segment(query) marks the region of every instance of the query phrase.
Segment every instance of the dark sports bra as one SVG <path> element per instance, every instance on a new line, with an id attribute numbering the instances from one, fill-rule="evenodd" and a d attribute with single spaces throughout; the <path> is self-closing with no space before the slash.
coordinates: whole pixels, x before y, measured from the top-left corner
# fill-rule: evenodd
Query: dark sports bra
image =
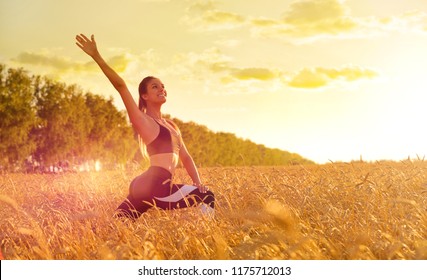
<path id="1" fill-rule="evenodd" d="M 147 145 L 147 152 L 149 156 L 165 153 L 174 153 L 179 154 L 180 146 L 181 146 L 179 136 L 172 134 L 166 127 L 162 125 L 156 120 L 155 120 L 159 127 L 159 133 L 156 138 Z"/>

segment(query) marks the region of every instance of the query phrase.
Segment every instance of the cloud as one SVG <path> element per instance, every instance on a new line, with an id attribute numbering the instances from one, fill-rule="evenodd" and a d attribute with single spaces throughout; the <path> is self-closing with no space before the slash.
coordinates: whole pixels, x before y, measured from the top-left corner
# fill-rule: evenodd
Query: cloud
<path id="1" fill-rule="evenodd" d="M 292 77 L 288 84 L 289 86 L 299 88 L 317 88 L 322 87 L 328 84 L 328 77 L 326 74 L 319 72 L 315 69 L 304 69 L 300 71 L 293 77 Z"/>
<path id="2" fill-rule="evenodd" d="M 224 12 L 216 10 L 211 11 L 206 11 L 203 15 L 199 16 L 195 16 L 186 15 L 180 20 L 190 26 L 192 30 L 197 31 L 206 31 L 234 29 L 243 26 L 246 22 L 244 17 L 240 15 L 234 13 Z"/>
<path id="3" fill-rule="evenodd" d="M 174 64 L 175 73 L 180 73 L 190 78 L 202 78 L 207 76 L 210 77 L 214 74 L 220 75 L 223 83 L 229 83 L 235 81 L 253 80 L 266 81 L 279 77 L 279 72 L 271 69 L 258 67 L 240 68 L 234 67 L 232 58 L 222 53 L 219 48 L 213 47 L 208 49 L 207 49 L 200 53 L 196 53 L 192 52 L 190 53 L 177 55 L 174 60 L 173 66 Z M 196 75 L 196 77 L 191 77 L 192 75 Z"/>
<path id="4" fill-rule="evenodd" d="M 384 31 L 393 31 L 406 32 L 427 33 L 427 13 L 419 11 L 409 11 L 397 16 L 384 17 L 376 20 L 376 24 L 381 26 Z"/>
<path id="5" fill-rule="evenodd" d="M 234 29 L 243 26 L 246 22 L 246 17 L 242 15 L 235 13 L 224 11 L 218 10 L 216 7 L 216 2 L 212 1 L 197 1 L 191 4 L 187 9 L 187 14 L 182 17 L 181 21 L 191 27 L 192 30 L 197 31 L 208 31 L 219 30 Z"/>
<path id="6" fill-rule="evenodd" d="M 321 39 L 330 39 L 363 38 L 388 34 L 392 32 L 417 32 L 425 34 L 427 30 L 427 14 L 419 11 L 407 12 L 401 15 L 380 18 L 376 17 L 357 17 L 352 15 L 350 9 L 344 0 L 298 0 L 291 3 L 280 18 L 257 17 L 228 12 L 219 10 L 215 1 L 198 1 L 194 3 L 187 9 L 187 13 L 181 20 L 194 31 L 201 31 L 230 30 L 245 27 L 256 37 L 266 37 L 301 43 L 312 42 Z"/>
<path id="7" fill-rule="evenodd" d="M 334 39 L 357 38 L 364 38 L 389 34 L 393 32 L 416 32 L 426 34 L 427 28 L 427 13 L 417 11 L 407 12 L 401 15 L 380 18 L 376 17 L 356 17 L 351 15 L 351 11 L 346 5 L 345 1 L 335 0 L 300 0 L 292 3 L 286 11 L 281 19 L 259 18 L 253 18 L 251 21 L 252 34 L 259 36 L 279 38 L 300 43 L 311 42 L 324 38 Z"/>
<path id="8" fill-rule="evenodd" d="M 298 88 L 313 89 L 323 87 L 335 82 L 343 81 L 346 82 L 352 82 L 363 79 L 372 79 L 378 76 L 377 72 L 373 70 L 354 66 L 348 66 L 343 68 L 333 69 L 335 68 L 330 69 L 318 67 L 316 68 L 305 68 L 297 72 L 295 75 L 288 77 L 288 86 Z"/>
<path id="9" fill-rule="evenodd" d="M 241 45 L 241 41 L 236 39 L 222 39 L 224 40 L 219 40 L 215 41 L 215 44 L 219 46 L 230 48 L 235 48 Z"/>
<path id="10" fill-rule="evenodd" d="M 278 71 L 264 67 L 235 67 L 236 61 L 231 57 L 225 54 L 218 47 L 212 47 L 200 52 L 193 52 L 176 55 L 172 62 L 167 69 L 167 74 L 178 78 L 183 82 L 200 83 L 204 90 L 205 94 L 213 95 L 254 94 L 261 92 L 265 92 L 268 87 L 268 91 L 275 91 L 283 85 L 280 80 L 280 75 Z M 269 83 L 267 88 L 265 83 Z"/>
<path id="11" fill-rule="evenodd" d="M 322 67 L 304 68 L 294 73 L 289 73 L 288 69 L 283 69 L 271 67 L 236 67 L 236 62 L 230 57 L 221 52 L 219 48 L 213 47 L 198 53 L 190 52 L 192 53 L 181 54 L 175 58 L 167 73 L 177 76 L 181 76 L 181 80 L 193 81 L 201 81 L 205 86 L 206 92 L 209 93 L 216 91 L 225 94 L 254 94 L 262 92 L 278 92 L 287 87 L 309 89 L 316 89 L 336 84 L 347 84 L 376 78 L 380 75 L 374 70 L 367 68 L 352 65 L 335 68 L 326 68 Z"/>
<path id="12" fill-rule="evenodd" d="M 284 20 L 287 23 L 297 25 L 310 24 L 314 24 L 319 23 L 325 21 L 333 21 L 341 19 L 346 13 L 345 9 L 341 2 L 336 0 L 304 0 L 298 1 L 292 3 L 288 11 L 285 13 Z"/>
<path id="13" fill-rule="evenodd" d="M 61 56 L 54 55 L 49 51 L 45 50 L 40 52 L 24 52 L 20 53 L 17 57 L 12 59 L 13 62 L 20 64 L 36 66 L 40 66 L 45 68 L 49 68 L 58 73 L 71 72 L 69 71 L 82 72 L 90 72 L 99 71 L 99 67 L 92 61 L 84 63 L 72 61 L 70 58 Z M 107 59 L 106 60 L 109 65 L 118 72 L 122 72 L 126 70 L 131 60 L 127 54 L 120 54 Z"/>
<path id="14" fill-rule="evenodd" d="M 335 0 L 302 0 L 293 2 L 285 12 L 281 19 L 276 19 L 256 18 L 251 20 L 252 30 L 253 34 L 256 34 L 269 37 L 279 37 L 283 39 L 309 39 L 329 37 L 344 37 L 349 35 L 356 31 L 360 26 L 358 20 L 350 16 L 349 9 L 345 6 L 343 1 Z"/>
<path id="15" fill-rule="evenodd" d="M 120 73 L 120 72 L 124 72 L 127 68 L 131 60 L 126 54 L 120 54 L 122 55 L 117 55 L 112 57 L 107 60 L 107 64 L 111 67 L 116 71 Z"/>
<path id="16" fill-rule="evenodd" d="M 77 67 L 77 64 L 69 59 L 68 58 L 56 56 L 45 53 L 22 52 L 16 58 L 12 59 L 15 63 L 16 62 L 24 64 L 35 65 L 48 66 L 61 71 Z"/>
<path id="17" fill-rule="evenodd" d="M 203 79 L 207 76 L 209 77 L 213 73 L 220 73 L 229 69 L 232 62 L 232 58 L 224 54 L 216 47 L 205 49 L 205 50 L 199 53 L 194 52 L 177 54 L 173 59 L 171 66 L 171 72 L 175 73 L 175 74 L 179 73 L 184 79 L 194 79 L 192 78 Z"/>
<path id="18" fill-rule="evenodd" d="M 231 71 L 230 72 L 231 76 L 239 80 L 248 80 L 252 79 L 264 81 L 273 80 L 271 79 L 277 78 L 277 74 L 270 70 L 266 68 L 245 68 L 243 69 L 230 69 Z"/>
<path id="19" fill-rule="evenodd" d="M 356 20 L 352 19 L 349 15 L 349 11 L 343 1 L 335 0 L 300 0 L 292 3 L 286 11 L 281 19 L 263 18 L 257 18 L 219 10 L 215 2 L 211 1 L 203 2 L 199 1 L 193 4 L 187 9 L 188 13 L 182 20 L 194 29 L 192 30 L 207 31 L 238 28 L 245 26 L 252 30 L 252 34 L 260 34 L 266 36 L 285 36 L 301 38 L 322 34 L 329 34 L 336 35 L 342 33 L 349 32 L 357 28 L 358 24 Z"/>
<path id="20" fill-rule="evenodd" d="M 208 23 L 208 24 L 221 25 L 226 25 L 230 24 L 235 26 L 241 24 L 245 22 L 245 18 L 243 16 L 233 13 L 215 10 L 213 11 L 206 11 L 203 17 L 204 21 Z"/>
<path id="21" fill-rule="evenodd" d="M 212 0 L 198 0 L 194 1 L 190 1 L 191 3 L 187 9 L 188 12 L 190 13 L 194 13 L 207 11 L 212 10 L 216 8 L 216 1 Z"/>

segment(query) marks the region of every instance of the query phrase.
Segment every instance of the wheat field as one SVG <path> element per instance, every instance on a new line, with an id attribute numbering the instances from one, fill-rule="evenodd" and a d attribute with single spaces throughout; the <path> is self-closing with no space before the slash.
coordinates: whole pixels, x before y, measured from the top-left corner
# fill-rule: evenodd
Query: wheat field
<path id="1" fill-rule="evenodd" d="M 152 209 L 134 223 L 112 218 L 114 210 L 127 194 L 129 182 L 140 172 L 136 171 L 114 171 L 56 174 L 3 174 L 0 178 L 0 229 L 1 251 L 5 259 L 93 260 L 104 259 L 166 259 L 170 260 L 215 259 L 225 260 L 260 259 L 332 260 L 379 259 L 427 259 L 427 162 L 421 160 L 413 161 L 408 160 L 400 162 L 378 162 L 372 163 L 358 162 L 317 165 L 277 167 L 249 167 L 203 168 L 199 170 L 203 179 L 215 193 L 217 200 L 215 218 L 210 218 L 202 215 L 198 208 L 167 211 Z M 189 178 L 180 168 L 175 177 L 176 182 L 190 182 Z"/>

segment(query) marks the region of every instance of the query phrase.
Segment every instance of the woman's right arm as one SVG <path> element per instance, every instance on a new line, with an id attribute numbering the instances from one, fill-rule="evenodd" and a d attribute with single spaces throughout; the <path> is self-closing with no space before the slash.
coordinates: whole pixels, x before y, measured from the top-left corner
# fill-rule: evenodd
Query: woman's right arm
<path id="1" fill-rule="evenodd" d="M 125 106 L 132 124 L 136 130 L 141 136 L 143 138 L 150 138 L 150 136 L 145 134 L 151 130 L 146 127 L 150 127 L 151 123 L 148 117 L 144 113 L 140 111 L 131 94 L 128 89 L 126 84 L 122 78 L 107 64 L 98 51 L 94 36 L 93 34 L 89 40 L 85 35 L 81 34 L 76 36 L 76 45 L 82 49 L 85 53 L 92 57 L 112 84 L 120 94 Z"/>

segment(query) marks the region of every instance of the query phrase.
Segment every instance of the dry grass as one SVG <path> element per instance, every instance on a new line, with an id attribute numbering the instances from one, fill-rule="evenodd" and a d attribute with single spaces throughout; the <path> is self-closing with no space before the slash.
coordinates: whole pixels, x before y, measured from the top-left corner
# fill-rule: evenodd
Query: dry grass
<path id="1" fill-rule="evenodd" d="M 322 165 L 282 167 L 210 168 L 200 170 L 205 181 L 211 184 L 217 199 L 216 219 L 211 220 L 201 215 L 197 208 L 171 211 L 150 210 L 134 223 L 119 221 L 112 218 L 113 211 L 126 195 L 129 182 L 137 174 L 133 172 L 108 172 L 53 175 L 27 175 L 11 174 L 0 176 L 0 235 L 2 252 L 6 259 L 352 259 L 427 259 L 427 163 L 422 161 L 391 162 L 373 163 L 338 163 Z M 176 181 L 189 181 L 183 170 L 178 170 Z"/>

